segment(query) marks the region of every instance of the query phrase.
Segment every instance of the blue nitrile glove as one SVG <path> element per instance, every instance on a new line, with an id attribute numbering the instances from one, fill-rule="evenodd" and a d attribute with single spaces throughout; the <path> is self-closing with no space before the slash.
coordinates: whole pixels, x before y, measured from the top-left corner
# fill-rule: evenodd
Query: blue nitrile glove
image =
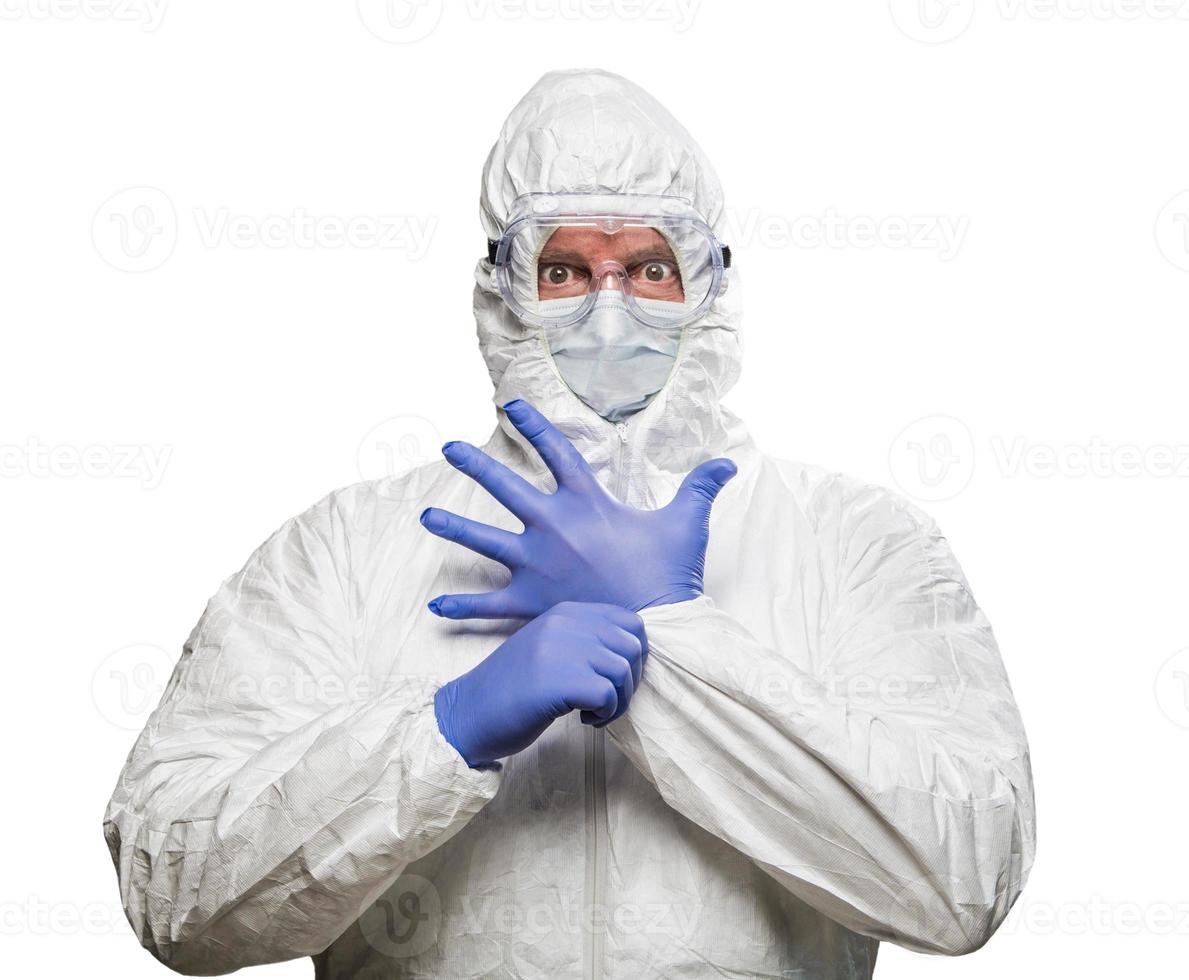
<path id="1" fill-rule="evenodd" d="M 440 732 L 472 768 L 491 767 L 499 759 L 512 755 L 532 744 L 554 720 L 578 708 L 583 722 L 601 728 L 624 713 L 640 680 L 647 647 L 644 625 L 637 615 L 615 605 L 566 602 L 553 607 L 516 632 L 475 668 L 442 686 L 435 695 L 435 710 Z"/>
<path id="2" fill-rule="evenodd" d="M 612 603 L 633 611 L 701 596 L 711 507 L 717 494 L 737 470 L 733 462 L 721 457 L 698 465 L 685 478 L 671 503 L 657 510 L 639 510 L 619 502 L 603 488 L 587 462 L 559 430 L 528 404 L 518 399 L 503 406 L 510 419 L 535 448 L 557 480 L 557 491 L 544 495 L 516 473 L 469 444 L 451 441 L 442 448 L 448 461 L 482 485 L 523 523 L 525 530 L 518 534 L 479 523 L 430 506 L 420 515 L 426 529 L 507 566 L 512 574 L 509 585 L 498 591 L 475 595 L 442 595 L 429 602 L 432 612 L 450 619 L 533 617 L 561 601 Z"/>

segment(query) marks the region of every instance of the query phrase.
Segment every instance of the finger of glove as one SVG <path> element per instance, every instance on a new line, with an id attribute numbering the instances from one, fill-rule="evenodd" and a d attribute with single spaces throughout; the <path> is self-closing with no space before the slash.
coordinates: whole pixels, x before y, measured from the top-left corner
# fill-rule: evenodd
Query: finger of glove
<path id="1" fill-rule="evenodd" d="M 475 618 L 487 619 L 510 618 L 531 618 L 535 613 L 531 610 L 527 609 L 511 589 L 506 588 L 497 591 L 479 594 L 448 594 L 436 597 L 428 603 L 429 609 L 436 615 L 442 618 L 456 620 Z"/>
<path id="2" fill-rule="evenodd" d="M 459 544 L 481 555 L 501 563 L 510 568 L 515 568 L 520 562 L 520 535 L 466 518 L 435 507 L 429 507 L 420 516 L 420 523 L 434 535 Z"/>
<path id="3" fill-rule="evenodd" d="M 452 441 L 443 446 L 443 454 L 449 463 L 474 480 L 524 523 L 539 513 L 544 496 L 523 478 L 509 468 L 475 447 L 460 441 Z"/>
<path id="4" fill-rule="evenodd" d="M 596 632 L 597 637 L 612 654 L 621 658 L 626 662 L 632 676 L 633 688 L 640 684 L 643 661 L 643 645 L 636 635 L 608 622 Z"/>
<path id="5" fill-rule="evenodd" d="M 671 504 L 690 510 L 703 519 L 707 518 L 716 497 L 723 488 L 737 473 L 737 467 L 731 460 L 724 458 L 716 458 L 701 464 L 693 469 L 683 480 Z"/>
<path id="6" fill-rule="evenodd" d="M 534 447 L 554 477 L 559 487 L 584 488 L 597 485 L 597 481 L 588 463 L 577 449 L 547 418 L 526 402 L 518 399 L 505 404 L 504 410 L 517 429 Z"/>
<path id="7" fill-rule="evenodd" d="M 588 606 L 591 613 L 633 635 L 640 643 L 642 656 L 647 656 L 648 642 L 645 626 L 641 617 L 634 612 L 619 605 L 603 603 L 591 603 L 583 605 Z"/>
<path id="8" fill-rule="evenodd" d="M 565 701 L 570 708 L 580 710 L 583 723 L 591 724 L 596 721 L 608 721 L 615 716 L 619 703 L 619 697 L 615 686 L 612 681 L 591 669 L 582 673 L 575 681 L 566 696 Z"/>
<path id="9" fill-rule="evenodd" d="M 593 651 L 588 660 L 591 668 L 606 678 L 615 686 L 618 702 L 617 708 L 613 715 L 603 723 L 608 723 L 615 720 L 627 710 L 635 691 L 635 681 L 631 664 L 626 658 L 608 649 Z"/>

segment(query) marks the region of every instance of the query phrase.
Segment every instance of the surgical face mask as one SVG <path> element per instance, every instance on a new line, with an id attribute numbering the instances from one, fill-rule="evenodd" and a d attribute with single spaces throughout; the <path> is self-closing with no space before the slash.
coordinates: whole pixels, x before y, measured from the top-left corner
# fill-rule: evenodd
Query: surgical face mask
<path id="1" fill-rule="evenodd" d="M 674 365 L 682 334 L 680 325 L 648 326 L 632 316 L 620 290 L 605 289 L 600 291 L 588 315 L 576 323 L 565 326 L 547 326 L 543 328 L 545 339 L 561 377 L 576 396 L 606 420 L 617 423 L 643 409 L 664 386 Z M 682 303 L 636 299 L 637 303 L 658 319 L 676 319 L 683 307 Z M 540 301 L 541 313 L 561 315 L 575 305 L 572 299 Z"/>

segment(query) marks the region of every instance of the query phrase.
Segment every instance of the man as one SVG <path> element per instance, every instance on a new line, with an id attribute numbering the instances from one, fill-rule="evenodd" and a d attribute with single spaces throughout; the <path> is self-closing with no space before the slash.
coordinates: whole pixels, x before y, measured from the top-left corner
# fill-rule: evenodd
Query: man
<path id="1" fill-rule="evenodd" d="M 687 132 L 649 95 L 616 75 L 585 71 L 547 74 L 512 112 L 484 168 L 481 211 L 490 246 L 475 275 L 479 339 L 494 385 L 499 425 L 483 448 L 448 442 L 443 462 L 334 493 L 278 530 L 212 599 L 122 775 L 104 824 L 128 915 L 143 945 L 180 972 L 214 973 L 311 954 L 321 977 L 871 977 L 880 939 L 929 953 L 963 954 L 984 944 L 1024 886 L 1034 855 L 1034 809 L 1026 738 L 991 631 L 944 539 L 928 516 L 884 489 L 762 454 L 720 400 L 740 372 L 739 306 L 729 251 L 719 239 L 724 201 L 715 174 Z"/>

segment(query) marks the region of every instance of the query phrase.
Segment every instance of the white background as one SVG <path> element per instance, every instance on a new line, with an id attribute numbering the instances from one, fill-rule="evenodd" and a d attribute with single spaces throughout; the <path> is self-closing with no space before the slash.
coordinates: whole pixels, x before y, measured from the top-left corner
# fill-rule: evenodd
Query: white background
<path id="1" fill-rule="evenodd" d="M 0 0 L 0 321 L 3 325 L 0 507 L 5 658 L 4 969 L 8 975 L 166 976 L 124 925 L 100 820 L 122 762 L 205 600 L 271 530 L 332 488 L 428 458 L 446 438 L 484 439 L 495 420 L 470 312 L 472 267 L 484 244 L 476 216 L 479 168 L 507 110 L 547 68 L 599 66 L 634 77 L 684 120 L 719 167 L 736 223 L 730 237 L 747 290 L 745 373 L 729 400 L 767 452 L 837 468 L 912 494 L 940 520 L 995 628 L 1030 736 L 1039 813 L 1039 856 L 1026 891 L 999 934 L 978 954 L 951 961 L 881 947 L 879 978 L 1172 976 L 1189 955 L 1189 866 L 1184 847 L 1189 656 L 1185 616 L 1189 450 L 1184 386 L 1189 190 L 1189 0 L 1025 0 L 770 4 L 701 0 L 477 0 L 416 8 L 403 32 L 384 19 L 383 4 L 145 0 Z M 394 248 L 323 232 L 302 243 L 300 218 L 375 219 L 400 231 Z M 307 960 L 256 970 L 256 976 L 310 976 Z"/>

